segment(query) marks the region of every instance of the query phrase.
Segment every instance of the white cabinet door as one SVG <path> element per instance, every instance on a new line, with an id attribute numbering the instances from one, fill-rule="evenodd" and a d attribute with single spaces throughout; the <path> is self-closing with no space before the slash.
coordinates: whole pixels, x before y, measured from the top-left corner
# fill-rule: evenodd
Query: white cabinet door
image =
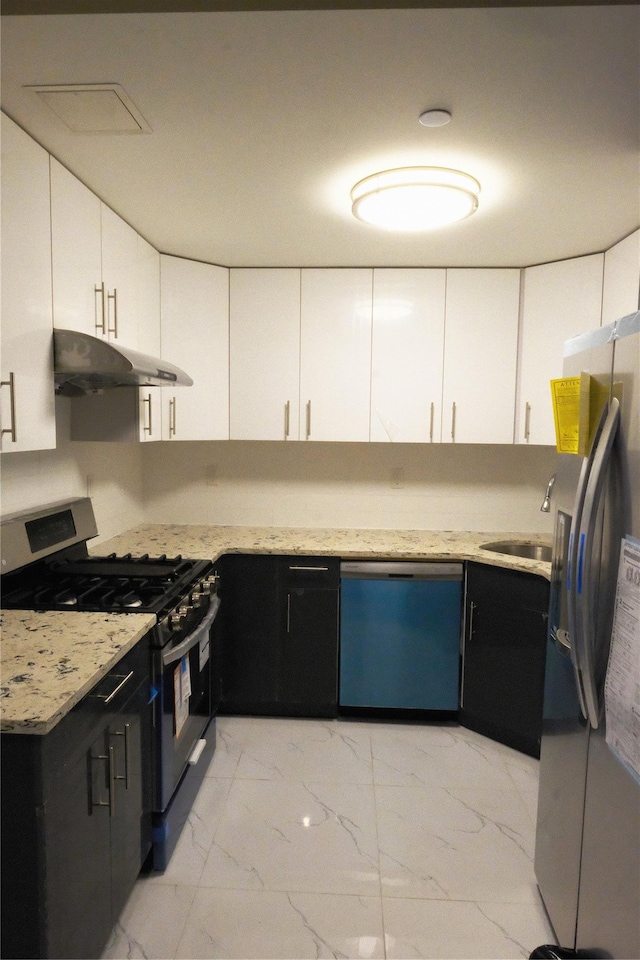
<path id="1" fill-rule="evenodd" d="M 136 349 L 151 352 L 139 337 L 136 303 L 138 236 L 133 229 L 55 159 L 51 157 L 51 222 L 54 312 L 54 327 L 74 329 Z"/>
<path id="2" fill-rule="evenodd" d="M 127 223 L 102 202 L 101 207 L 102 265 L 102 279 L 105 289 L 105 308 L 108 339 L 117 344 L 134 349 L 143 349 L 139 342 L 137 312 L 137 261 L 138 253 L 137 234 Z"/>
<path id="3" fill-rule="evenodd" d="M 298 440 L 299 433 L 300 269 L 231 269 L 230 275 L 230 439 L 255 440 Z"/>
<path id="4" fill-rule="evenodd" d="M 605 325 L 638 310 L 640 306 L 639 296 L 640 290 L 640 229 L 605 252 L 604 259 L 604 277 L 602 311 L 602 324 Z"/>
<path id="5" fill-rule="evenodd" d="M 2 451 L 23 451 L 56 448 L 53 361 L 49 155 L 7 116 L 2 115 L 2 207 L 1 211 L 2 281 L 2 359 L 0 400 Z"/>
<path id="6" fill-rule="evenodd" d="M 372 269 L 350 269 L 302 269 L 301 274 L 301 351 L 300 374 L 300 438 L 321 441 L 369 441 L 372 307 Z"/>
<path id="7" fill-rule="evenodd" d="M 194 381 L 193 387 L 161 388 L 163 401 L 162 423 L 163 439 L 180 440 L 216 440 L 229 439 L 229 269 L 161 254 L 161 356 L 182 368 Z"/>
<path id="8" fill-rule="evenodd" d="M 503 444 L 513 442 L 519 306 L 520 273 L 519 269 L 448 269 L 447 273 L 442 431 L 442 442 Z"/>
<path id="9" fill-rule="evenodd" d="M 160 253 L 141 237 L 137 236 L 136 304 L 137 322 L 141 348 L 144 352 L 156 357 L 161 356 L 160 318 Z M 139 440 L 144 441 L 153 441 L 162 439 L 161 421 L 163 387 L 139 388 L 140 415 L 139 420 Z"/>
<path id="10" fill-rule="evenodd" d="M 597 254 L 578 258 L 530 267 L 524 270 L 517 415 L 515 440 L 519 443 L 555 445 L 555 433 L 549 381 L 562 376 L 564 342 L 571 337 L 598 327 L 601 319 L 603 263 L 603 254 Z"/>
<path id="11" fill-rule="evenodd" d="M 371 385 L 371 441 L 436 442 L 440 440 L 444 330 L 445 285 L 446 271 L 442 269 L 403 269 L 374 269 L 373 288 L 372 380 Z"/>
<path id="12" fill-rule="evenodd" d="M 103 337 L 106 331 L 101 284 L 102 268 L 101 217 L 101 200 L 52 156 L 51 161 L 51 214 L 54 327 L 78 330 L 93 336 Z"/>

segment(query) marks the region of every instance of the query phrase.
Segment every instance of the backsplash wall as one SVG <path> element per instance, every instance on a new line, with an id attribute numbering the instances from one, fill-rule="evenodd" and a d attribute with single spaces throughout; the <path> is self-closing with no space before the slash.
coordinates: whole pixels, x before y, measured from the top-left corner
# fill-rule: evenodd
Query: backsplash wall
<path id="1" fill-rule="evenodd" d="M 541 532 L 551 532 L 551 515 L 539 512 L 544 492 L 557 457 L 553 448 L 517 446 L 242 442 L 179 442 L 143 445 L 142 451 L 146 519 L 153 522 L 302 527 L 398 528 Z"/>
<path id="2" fill-rule="evenodd" d="M 144 522 L 227 524 L 231 525 L 482 530 L 500 532 L 551 532 L 551 516 L 539 512 L 544 490 L 555 463 L 555 451 L 550 447 L 331 443 L 220 442 L 179 442 L 144 444 L 70 442 L 69 437 L 69 400 L 57 399 L 58 449 L 2 456 L 2 513 L 24 510 L 67 497 L 91 496 L 100 533 L 96 543 Z"/>
<path id="3" fill-rule="evenodd" d="M 69 399 L 57 398 L 56 403 L 57 449 L 2 455 L 2 514 L 28 510 L 57 500 L 90 495 L 100 536 L 91 542 L 97 543 L 144 521 L 143 483 L 142 464 L 139 444 L 130 444 L 70 442 L 69 438 Z"/>

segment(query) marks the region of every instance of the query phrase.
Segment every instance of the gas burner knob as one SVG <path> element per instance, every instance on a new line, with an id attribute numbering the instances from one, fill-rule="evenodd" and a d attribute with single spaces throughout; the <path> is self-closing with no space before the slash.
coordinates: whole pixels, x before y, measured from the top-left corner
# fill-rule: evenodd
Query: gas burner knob
<path id="1" fill-rule="evenodd" d="M 171 613 L 168 618 L 168 624 L 171 631 L 176 632 L 182 628 L 184 620 L 184 616 L 179 613 Z"/>
<path id="2" fill-rule="evenodd" d="M 193 608 L 190 604 L 179 607 L 178 612 L 179 616 L 184 619 L 189 615 Z"/>

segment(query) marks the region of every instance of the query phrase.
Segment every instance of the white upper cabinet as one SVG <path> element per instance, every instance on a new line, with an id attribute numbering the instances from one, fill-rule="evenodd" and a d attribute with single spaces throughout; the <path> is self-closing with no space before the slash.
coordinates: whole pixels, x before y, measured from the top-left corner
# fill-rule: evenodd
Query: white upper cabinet
<path id="1" fill-rule="evenodd" d="M 640 230 L 638 230 L 606 251 L 604 258 L 604 276 L 602 306 L 602 324 L 605 325 L 639 309 L 640 305 Z"/>
<path id="2" fill-rule="evenodd" d="M 137 313 L 137 280 L 138 234 L 55 159 L 51 157 L 51 200 L 54 326 L 63 328 L 74 329 L 135 349 L 150 352 L 140 338 Z"/>
<path id="3" fill-rule="evenodd" d="M 102 302 L 101 287 L 102 265 L 101 224 L 101 201 L 52 156 L 51 161 L 51 209 L 54 327 L 78 330 L 93 336 L 102 336 Z"/>
<path id="4" fill-rule="evenodd" d="M 524 270 L 522 319 L 521 324 L 519 382 L 515 440 L 519 443 L 555 445 L 555 433 L 549 380 L 562 377 L 564 344 L 567 339 L 600 326 L 601 321 L 604 254 L 583 257 L 530 267 Z"/>
<path id="5" fill-rule="evenodd" d="M 140 345 L 144 352 L 157 357 L 161 356 L 160 317 L 160 255 L 157 250 L 141 237 L 137 236 L 136 304 L 136 311 Z M 156 441 L 162 438 L 161 424 L 163 387 L 138 388 L 140 409 L 138 420 L 140 441 Z"/>
<path id="6" fill-rule="evenodd" d="M 350 269 L 302 269 L 301 274 L 300 424 L 300 439 L 323 441 L 369 441 L 371 360 L 372 300 L 372 269 Z"/>
<path id="7" fill-rule="evenodd" d="M 503 444 L 513 442 L 513 432 L 517 355 L 520 273 L 518 269 L 447 269 L 442 425 L 442 442 Z"/>
<path id="8" fill-rule="evenodd" d="M 146 349 L 139 341 L 139 334 L 137 308 L 137 279 L 138 237 L 136 231 L 102 202 L 101 208 L 102 266 L 102 281 L 104 292 L 100 297 L 104 299 L 105 319 L 108 339 L 117 344 L 134 349 Z"/>
<path id="9" fill-rule="evenodd" d="M 2 357 L 0 401 L 2 451 L 24 451 L 55 448 L 56 440 L 53 364 L 49 155 L 13 122 L 2 114 L 2 227 L 1 234 L 2 256 Z"/>
<path id="10" fill-rule="evenodd" d="M 229 269 L 169 256 L 161 255 L 161 357 L 182 368 L 194 380 L 193 387 L 160 388 L 163 402 L 162 421 L 163 439 L 180 440 L 220 440 L 229 438 Z"/>
<path id="11" fill-rule="evenodd" d="M 373 315 L 370 440 L 377 441 L 418 442 L 436 442 L 440 441 L 444 335 L 445 269 L 373 269 Z"/>
<path id="12" fill-rule="evenodd" d="M 300 269 L 230 269 L 230 438 L 245 440 L 297 440 L 299 436 L 300 292 Z"/>

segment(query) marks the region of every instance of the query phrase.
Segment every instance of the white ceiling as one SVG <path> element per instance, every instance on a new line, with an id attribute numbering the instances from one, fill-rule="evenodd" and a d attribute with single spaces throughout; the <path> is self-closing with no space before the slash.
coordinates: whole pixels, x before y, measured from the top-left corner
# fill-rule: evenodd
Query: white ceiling
<path id="1" fill-rule="evenodd" d="M 635 5 L 601 6 L 240 12 L 8 16 L 2 18 L 2 108 L 161 251 L 230 266 L 345 265 L 520 266 L 604 250 L 639 225 L 640 9 Z M 429 234 L 390 234 L 357 222 L 350 213 L 349 189 L 359 178 L 378 170 L 408 164 L 451 166 L 473 174 L 482 184 L 479 211 L 469 220 Z M 71 134 L 27 85 L 65 83 L 120 83 L 152 129 L 140 135 Z M 451 110 L 453 122 L 436 130 L 420 126 L 417 115 L 430 106 Z"/>

